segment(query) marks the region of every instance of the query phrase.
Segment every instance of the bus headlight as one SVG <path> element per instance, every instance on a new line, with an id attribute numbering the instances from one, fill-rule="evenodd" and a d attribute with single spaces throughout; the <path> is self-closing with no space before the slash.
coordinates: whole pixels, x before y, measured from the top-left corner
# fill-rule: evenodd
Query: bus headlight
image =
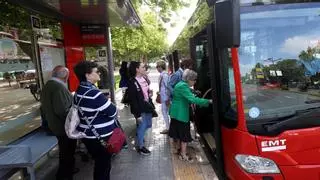
<path id="1" fill-rule="evenodd" d="M 238 162 L 243 169 L 249 173 L 265 174 L 270 173 L 280 173 L 280 171 L 275 162 L 269 159 L 256 156 L 246 155 L 239 154 L 235 156 L 236 161 Z"/>

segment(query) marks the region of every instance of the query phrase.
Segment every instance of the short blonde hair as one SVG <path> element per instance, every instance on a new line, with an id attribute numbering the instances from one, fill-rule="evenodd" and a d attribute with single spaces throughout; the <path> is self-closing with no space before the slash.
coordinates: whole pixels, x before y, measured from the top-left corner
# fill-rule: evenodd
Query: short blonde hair
<path id="1" fill-rule="evenodd" d="M 166 68 L 166 62 L 162 60 L 158 61 L 157 60 L 156 67 L 159 67 L 163 69 L 164 71 Z"/>
<path id="2" fill-rule="evenodd" d="M 186 69 L 183 73 L 182 80 L 187 81 L 192 81 L 197 79 L 197 73 L 195 71 L 188 69 Z"/>

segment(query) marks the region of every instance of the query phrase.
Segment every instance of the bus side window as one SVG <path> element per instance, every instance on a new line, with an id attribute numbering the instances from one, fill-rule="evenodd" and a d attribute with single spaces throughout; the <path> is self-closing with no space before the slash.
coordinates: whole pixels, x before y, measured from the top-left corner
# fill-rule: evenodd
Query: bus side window
<path id="1" fill-rule="evenodd" d="M 237 110 L 236 95 L 235 88 L 234 73 L 231 56 L 230 49 L 227 51 L 223 52 L 224 56 L 222 56 L 221 67 L 223 67 L 222 80 L 222 93 L 223 91 L 222 97 L 222 101 L 223 107 L 222 111 L 223 115 L 222 124 L 229 128 L 235 128 L 237 125 Z"/>

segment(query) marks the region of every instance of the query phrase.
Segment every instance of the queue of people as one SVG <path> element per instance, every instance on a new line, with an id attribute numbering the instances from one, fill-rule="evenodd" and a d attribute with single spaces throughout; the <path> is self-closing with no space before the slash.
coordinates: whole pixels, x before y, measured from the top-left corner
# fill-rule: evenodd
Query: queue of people
<path id="1" fill-rule="evenodd" d="M 41 94 L 41 109 L 43 118 L 47 121 L 49 128 L 58 139 L 59 153 L 59 167 L 56 176 L 56 180 L 72 180 L 74 173 L 79 170 L 75 167 L 75 162 L 74 155 L 77 143 L 77 139 L 69 138 L 65 131 L 65 123 L 70 107 L 76 104 L 81 111 L 79 114 L 79 123 L 76 129 L 85 136 L 81 139 L 94 161 L 94 169 L 93 180 L 110 179 L 111 163 L 111 158 L 113 154 L 108 151 L 102 142 L 107 142 L 110 138 L 117 127 L 121 127 L 117 119 L 117 107 L 110 101 L 109 97 L 102 93 L 96 85 L 100 78 L 99 68 L 97 63 L 89 61 L 82 61 L 76 65 L 73 69 L 80 83 L 73 97 L 69 91 L 66 83 L 69 76 L 69 70 L 63 66 L 58 66 L 53 69 L 52 73 L 52 77 L 45 85 Z M 159 91 L 158 95 L 161 106 L 162 117 L 164 121 L 165 127 L 160 133 L 167 134 L 174 140 L 176 149 L 180 159 L 188 162 L 192 162 L 192 158 L 187 155 L 186 151 L 187 143 L 191 141 L 190 127 L 189 108 L 190 104 L 196 104 L 202 106 L 207 106 L 213 101 L 196 97 L 192 92 L 190 87 L 194 86 L 197 78 L 197 73 L 192 70 L 192 60 L 186 60 L 182 61 L 180 69 L 170 76 L 166 71 L 166 62 L 161 60 L 156 63 L 157 70 L 160 74 L 158 83 L 159 87 Z M 126 104 L 130 105 L 130 109 L 137 122 L 136 139 L 136 149 L 139 154 L 144 155 L 150 155 L 151 151 L 145 146 L 145 137 L 146 131 L 152 127 L 152 118 L 158 116 L 152 100 L 153 94 L 147 72 L 146 65 L 141 62 L 131 61 L 129 67 L 127 62 L 122 63 L 120 71 L 121 79 L 120 87 L 122 87 L 125 95 L 127 92 L 127 100 Z"/>

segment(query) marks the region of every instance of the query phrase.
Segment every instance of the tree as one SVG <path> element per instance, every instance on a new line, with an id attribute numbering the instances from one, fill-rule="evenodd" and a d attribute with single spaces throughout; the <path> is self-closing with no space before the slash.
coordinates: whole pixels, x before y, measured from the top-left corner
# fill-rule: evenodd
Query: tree
<path id="1" fill-rule="evenodd" d="M 280 71 L 281 69 L 282 75 L 282 81 L 287 84 L 289 81 L 293 81 L 298 82 L 303 80 L 304 76 L 304 69 L 300 66 L 297 64 L 297 60 L 295 59 L 287 59 L 277 62 L 276 66 Z"/>
<path id="2" fill-rule="evenodd" d="M 187 56 L 190 54 L 189 51 L 189 39 L 206 27 L 212 20 L 213 22 L 213 10 L 211 7 L 209 8 L 205 0 L 200 0 L 198 5 L 195 11 L 185 27 L 184 27 L 182 31 L 174 43 L 171 47 L 170 50 L 179 50 L 180 54 L 183 56 Z"/>
<path id="3" fill-rule="evenodd" d="M 20 39 L 29 41 L 31 36 L 31 21 L 30 16 L 31 14 L 39 16 L 41 20 L 41 25 L 45 28 L 49 28 L 50 30 L 51 35 L 55 38 L 61 39 L 62 37 L 61 31 L 60 24 L 57 20 L 45 17 L 44 16 L 32 13 L 22 8 L 21 7 L 10 3 L 5 0 L 0 0 L 0 31 L 3 31 L 8 32 L 12 29 L 16 29 L 18 30 L 19 38 Z"/>
<path id="4" fill-rule="evenodd" d="M 151 58 L 163 55 L 167 51 L 168 47 L 166 40 L 166 35 L 167 35 L 166 31 L 162 26 L 162 25 L 157 22 L 155 13 L 151 12 L 147 12 L 141 16 L 142 22 L 142 26 L 138 28 L 124 27 L 112 27 L 112 34 L 113 52 L 114 56 L 118 61 L 127 60 L 136 60 L 146 58 Z"/>
<path id="5" fill-rule="evenodd" d="M 300 52 L 299 57 L 301 60 L 307 61 L 311 61 L 315 59 L 314 55 L 317 51 L 317 49 L 315 48 L 308 47 L 306 51 L 304 50 Z"/>
<path id="6" fill-rule="evenodd" d="M 150 8 L 155 12 L 160 12 L 157 14 L 162 21 L 163 22 L 167 22 L 169 21 L 171 17 L 173 12 L 183 7 L 189 6 L 189 1 L 191 0 L 132 0 L 133 3 L 136 9 L 140 8 L 142 5 L 146 5 Z"/>

